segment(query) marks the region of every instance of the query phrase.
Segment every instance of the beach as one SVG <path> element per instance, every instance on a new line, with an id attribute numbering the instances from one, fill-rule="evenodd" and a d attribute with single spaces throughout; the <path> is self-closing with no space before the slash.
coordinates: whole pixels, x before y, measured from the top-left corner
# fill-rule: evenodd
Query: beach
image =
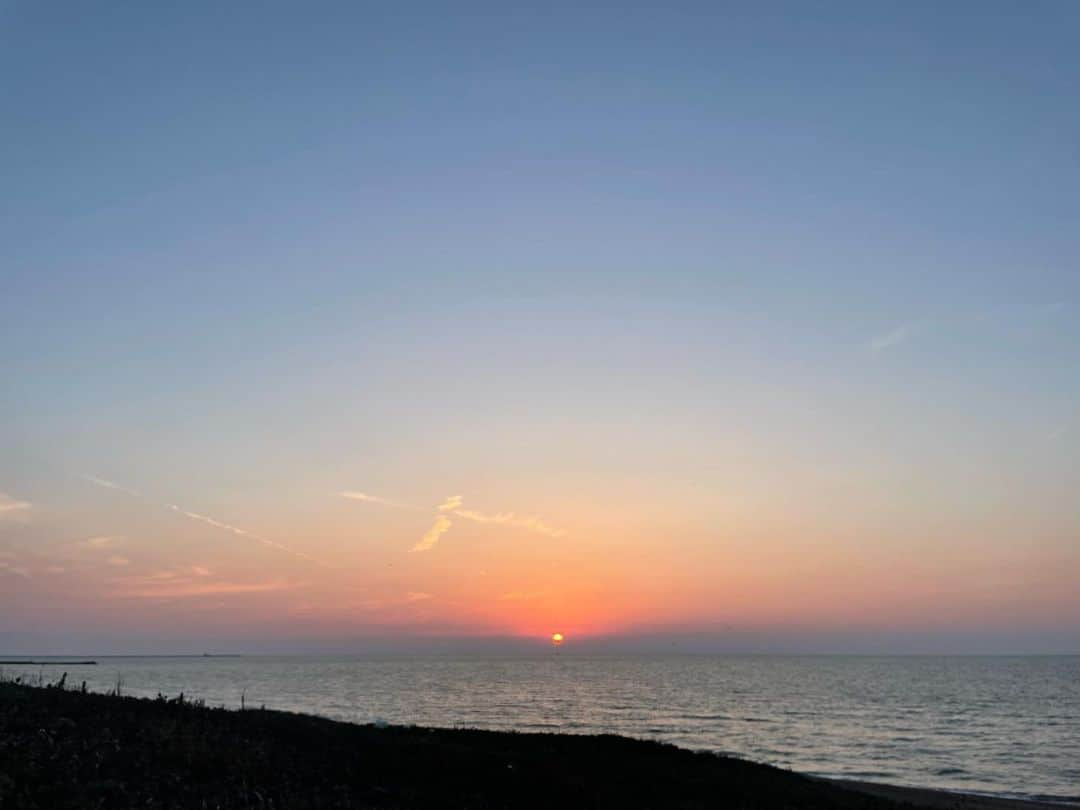
<path id="1" fill-rule="evenodd" d="M 923 788 L 916 788 L 849 780 L 832 780 L 836 785 L 868 795 L 893 801 L 903 805 L 912 806 L 929 810 L 1046 810 L 1050 808 L 1077 807 L 1077 803 L 1067 802 L 1050 802 L 1004 797 L 998 797 Z"/>
<path id="2" fill-rule="evenodd" d="M 8 681 L 0 685 L 0 806 L 5 808 L 148 807 L 291 808 L 500 807 L 861 808 L 868 810 L 902 807 L 993 809 L 1040 807 L 1038 803 L 812 778 L 782 769 L 666 744 L 609 735 L 571 735 L 352 724 L 290 712 L 213 708 L 178 696 L 141 699 L 54 687 L 29 686 Z"/>

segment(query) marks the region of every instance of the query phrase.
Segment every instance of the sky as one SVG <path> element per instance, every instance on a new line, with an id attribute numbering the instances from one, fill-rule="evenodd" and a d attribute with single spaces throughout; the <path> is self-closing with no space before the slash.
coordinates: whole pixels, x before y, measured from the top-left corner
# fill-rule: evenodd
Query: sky
<path id="1" fill-rule="evenodd" d="M 540 649 L 559 630 L 571 649 L 846 652 L 1080 652 L 1080 211 L 1080 6 L 1072 2 L 844 3 L 64 3 L 3 0 L 0 19 L 0 653 Z"/>

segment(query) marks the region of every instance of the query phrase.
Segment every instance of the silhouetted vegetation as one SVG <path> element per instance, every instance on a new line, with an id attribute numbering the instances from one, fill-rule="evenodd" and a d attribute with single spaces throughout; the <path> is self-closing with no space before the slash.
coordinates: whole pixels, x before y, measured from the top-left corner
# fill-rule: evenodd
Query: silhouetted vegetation
<path id="1" fill-rule="evenodd" d="M 183 698 L 138 699 L 120 696 L 121 683 L 111 695 L 88 692 L 61 682 L 37 687 L 13 681 L 0 682 L 0 807 L 39 810 L 70 808 L 541 808 L 896 808 L 896 804 L 775 768 L 656 743 L 611 736 L 580 736 L 357 725 L 277 711 L 217 709 Z"/>

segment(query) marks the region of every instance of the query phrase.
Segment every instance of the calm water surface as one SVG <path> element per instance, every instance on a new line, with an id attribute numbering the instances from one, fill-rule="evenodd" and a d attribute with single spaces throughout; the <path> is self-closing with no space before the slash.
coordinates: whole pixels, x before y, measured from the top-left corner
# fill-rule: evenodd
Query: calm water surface
<path id="1" fill-rule="evenodd" d="M 1080 797 L 1080 657 L 584 657 L 563 653 L 543 657 L 477 658 L 212 657 L 208 658 L 100 658 L 98 667 L 67 667 L 70 681 L 86 680 L 90 689 L 107 690 L 122 678 L 125 693 L 143 696 L 184 693 L 217 705 L 238 706 L 243 692 L 248 705 L 312 713 L 350 721 L 581 733 L 610 732 L 727 753 L 812 774 L 1020 796 Z M 57 677 L 59 668 L 6 666 L 4 674 Z"/>

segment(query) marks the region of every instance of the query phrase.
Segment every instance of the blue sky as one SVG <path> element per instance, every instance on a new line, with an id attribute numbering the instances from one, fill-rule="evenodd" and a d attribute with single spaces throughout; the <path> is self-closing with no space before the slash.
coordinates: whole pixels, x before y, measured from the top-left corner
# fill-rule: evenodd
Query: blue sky
<path id="1" fill-rule="evenodd" d="M 6 370 L 0 409 L 0 494 L 33 507 L 34 519 L 0 524 L 0 545 L 13 560 L 74 541 L 95 505 L 77 476 L 95 474 L 280 531 L 300 545 L 325 522 L 324 493 L 359 487 L 436 503 L 454 491 L 554 517 L 608 539 L 634 525 L 635 543 L 683 560 L 709 538 L 726 503 L 724 537 L 774 528 L 793 545 L 801 528 L 902 554 L 957 539 L 965 559 L 986 555 L 1003 571 L 1021 566 L 1015 599 L 1063 571 L 1079 576 L 1076 450 L 1080 449 L 1080 233 L 1078 8 L 1074 3 L 577 5 L 296 3 L 136 5 L 0 4 L 0 274 L 0 331 Z M 1064 597 L 1031 627 L 1080 620 L 1080 601 Z M 318 549 L 348 543 L 319 535 Z"/>

